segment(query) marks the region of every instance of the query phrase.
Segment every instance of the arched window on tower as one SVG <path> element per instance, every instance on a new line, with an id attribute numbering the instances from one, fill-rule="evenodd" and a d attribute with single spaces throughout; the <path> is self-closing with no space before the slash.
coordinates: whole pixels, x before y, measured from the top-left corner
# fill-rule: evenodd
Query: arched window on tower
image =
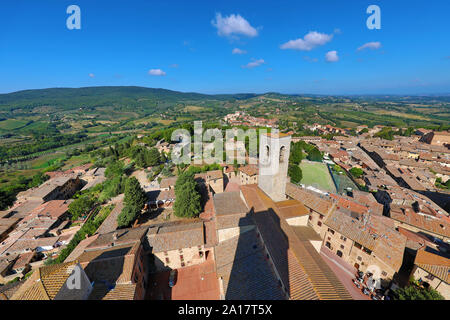
<path id="1" fill-rule="evenodd" d="M 267 144 L 266 147 L 266 159 L 270 159 L 270 148 Z"/>
<path id="2" fill-rule="evenodd" d="M 285 146 L 282 146 L 280 149 L 279 162 L 281 163 L 285 161 L 285 150 L 286 150 Z"/>

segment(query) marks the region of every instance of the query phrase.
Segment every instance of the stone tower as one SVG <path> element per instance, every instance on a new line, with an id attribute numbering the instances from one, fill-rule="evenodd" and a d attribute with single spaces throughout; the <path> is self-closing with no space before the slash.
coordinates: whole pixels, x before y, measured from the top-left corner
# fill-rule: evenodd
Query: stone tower
<path id="1" fill-rule="evenodd" d="M 258 185 L 274 202 L 286 200 L 285 189 L 286 189 L 287 175 L 289 159 L 291 136 L 286 134 L 273 132 L 260 135 L 259 158 L 259 168 Z"/>

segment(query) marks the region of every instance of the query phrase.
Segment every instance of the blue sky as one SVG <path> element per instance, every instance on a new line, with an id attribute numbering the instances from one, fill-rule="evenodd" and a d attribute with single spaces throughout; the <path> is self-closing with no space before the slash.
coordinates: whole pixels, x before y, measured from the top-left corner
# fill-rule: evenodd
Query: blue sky
<path id="1" fill-rule="evenodd" d="M 163 1 L 43 0 L 38 1 L 2 0 L 0 4 L 0 93 L 34 88 L 118 85 L 132 85 L 208 93 L 265 92 L 339 94 L 407 94 L 450 93 L 450 0 L 399 0 L 379 1 L 352 0 L 342 1 L 330 0 L 224 1 L 202 0 Z M 81 30 L 70 30 L 66 28 L 67 6 L 77 4 L 81 10 Z M 369 30 L 366 25 L 367 6 L 377 4 L 381 10 L 381 30 Z"/>

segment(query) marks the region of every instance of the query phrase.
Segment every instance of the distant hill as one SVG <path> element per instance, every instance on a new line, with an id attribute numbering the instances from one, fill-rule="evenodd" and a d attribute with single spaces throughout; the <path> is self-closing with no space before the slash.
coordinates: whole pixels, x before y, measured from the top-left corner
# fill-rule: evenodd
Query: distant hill
<path id="1" fill-rule="evenodd" d="M 209 100 L 235 100 L 246 99 L 257 96 L 256 94 L 229 94 L 211 95 L 187 92 L 189 93 L 157 88 L 151 88 L 131 86 L 106 86 L 102 87 L 62 88 L 56 88 L 27 90 L 4 94 L 0 94 L 0 109 L 13 110 L 19 108 L 23 108 L 27 109 L 42 106 L 55 106 L 65 109 L 69 109 L 87 106 L 101 106 L 118 104 L 131 106 L 135 104 L 142 105 L 142 101 L 151 101 L 149 102 L 162 101 L 167 102 Z"/>

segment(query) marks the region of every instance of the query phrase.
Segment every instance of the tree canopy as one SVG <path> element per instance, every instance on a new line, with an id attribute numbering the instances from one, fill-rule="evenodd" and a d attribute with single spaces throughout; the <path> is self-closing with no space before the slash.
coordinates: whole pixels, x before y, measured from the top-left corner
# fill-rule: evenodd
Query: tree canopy
<path id="1" fill-rule="evenodd" d="M 400 288 L 395 291 L 398 297 L 395 298 L 398 300 L 445 300 L 443 296 L 438 292 L 431 287 L 427 289 L 419 287 L 415 285 L 410 285 L 404 288 Z"/>
<path id="2" fill-rule="evenodd" d="M 183 172 L 177 179 L 175 186 L 175 190 L 176 200 L 174 206 L 174 214 L 179 217 L 193 217 L 197 216 L 201 211 L 201 196 L 198 191 L 197 184 L 194 179 L 194 172 Z"/>
<path id="3" fill-rule="evenodd" d="M 302 178 L 302 172 L 301 168 L 297 165 L 293 164 L 289 164 L 288 171 L 288 176 L 291 178 L 291 182 L 296 184 L 301 182 Z"/>

